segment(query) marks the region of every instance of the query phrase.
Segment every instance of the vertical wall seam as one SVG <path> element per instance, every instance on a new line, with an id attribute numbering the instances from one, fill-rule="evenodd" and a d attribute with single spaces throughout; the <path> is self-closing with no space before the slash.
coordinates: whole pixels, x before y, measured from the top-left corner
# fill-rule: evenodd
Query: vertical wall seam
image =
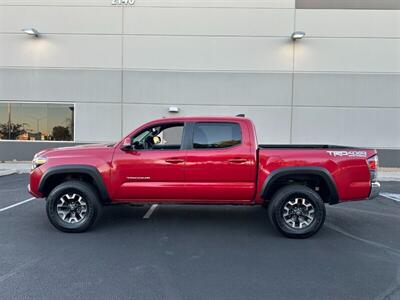
<path id="1" fill-rule="evenodd" d="M 294 96 L 294 87 L 295 67 L 295 40 L 292 40 L 292 56 L 293 54 L 292 61 L 292 73 L 291 92 L 291 103 L 290 122 L 290 144 L 292 144 L 293 140 L 293 116 Z M 294 21 L 293 32 L 297 31 L 296 30 L 296 7 L 294 10 Z"/>
<path id="2" fill-rule="evenodd" d="M 123 135 L 123 109 L 124 89 L 124 6 L 122 7 L 121 24 L 121 33 L 122 31 L 121 40 L 121 92 L 120 111 L 120 136 L 122 139 Z"/>

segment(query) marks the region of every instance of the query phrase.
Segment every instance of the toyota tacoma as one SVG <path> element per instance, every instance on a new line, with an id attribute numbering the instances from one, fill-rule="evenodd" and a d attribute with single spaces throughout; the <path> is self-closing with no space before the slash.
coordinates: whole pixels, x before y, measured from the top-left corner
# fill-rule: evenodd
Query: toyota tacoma
<path id="1" fill-rule="evenodd" d="M 43 150 L 34 156 L 28 189 L 33 196 L 46 199 L 46 209 L 49 220 L 57 229 L 67 232 L 84 232 L 98 219 L 104 206 L 115 204 L 132 203 L 239 205 L 259 205 L 267 208 L 269 220 L 275 228 L 287 237 L 306 238 L 316 233 L 325 222 L 325 204 L 333 205 L 342 202 L 375 198 L 379 193 L 380 185 L 377 181 L 378 158 L 376 150 L 330 145 L 261 145 L 257 143 L 255 127 L 251 120 L 242 116 L 232 117 L 183 117 L 158 119 L 145 124 L 130 133 L 119 142 L 111 145 L 87 145 Z"/>

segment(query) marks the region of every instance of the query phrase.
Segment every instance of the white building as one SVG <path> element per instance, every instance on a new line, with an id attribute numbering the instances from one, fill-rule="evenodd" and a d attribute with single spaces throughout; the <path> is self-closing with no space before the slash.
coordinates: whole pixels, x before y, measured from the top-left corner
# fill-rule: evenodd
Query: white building
<path id="1" fill-rule="evenodd" d="M 43 148 L 83 143 L 115 141 L 143 122 L 170 114 L 167 109 L 172 105 L 179 108 L 179 115 L 235 115 L 243 112 L 256 123 L 260 143 L 326 143 L 379 148 L 381 164 L 388 166 L 400 166 L 400 2 L 395 0 L 137 0 L 132 4 L 109 0 L 0 0 L 0 160 L 31 159 L 33 153 Z M 307 35 L 302 39 L 294 41 L 290 37 L 294 31 L 304 31 Z M 37 37 L 22 32 L 23 28 L 34 28 L 41 34 Z"/>

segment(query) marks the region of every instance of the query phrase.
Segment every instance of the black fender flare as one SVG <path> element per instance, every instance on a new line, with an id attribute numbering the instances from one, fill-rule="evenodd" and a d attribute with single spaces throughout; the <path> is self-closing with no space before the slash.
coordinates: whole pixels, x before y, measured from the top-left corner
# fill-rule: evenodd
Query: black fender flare
<path id="1" fill-rule="evenodd" d="M 264 182 L 262 188 L 261 195 L 263 199 L 269 199 L 272 195 L 270 191 L 272 190 L 271 187 L 281 178 L 286 176 L 295 175 L 312 175 L 320 177 L 324 181 L 328 188 L 329 196 L 328 203 L 333 204 L 338 204 L 339 200 L 336 184 L 332 176 L 328 170 L 322 167 L 303 166 L 305 167 L 287 167 L 279 168 L 271 172 Z"/>
<path id="2" fill-rule="evenodd" d="M 39 192 L 45 195 L 46 186 L 52 176 L 57 175 L 66 174 L 64 175 L 73 174 L 83 174 L 87 175 L 92 179 L 96 189 L 98 190 L 102 203 L 106 204 L 110 202 L 110 198 L 106 188 L 102 177 L 100 173 L 96 167 L 88 165 L 63 165 L 51 167 L 47 169 L 41 178 L 39 184 L 38 188 Z"/>

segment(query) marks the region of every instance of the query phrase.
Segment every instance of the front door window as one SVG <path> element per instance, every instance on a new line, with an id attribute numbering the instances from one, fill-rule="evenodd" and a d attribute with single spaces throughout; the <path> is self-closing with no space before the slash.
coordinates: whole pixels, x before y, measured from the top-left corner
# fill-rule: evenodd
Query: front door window
<path id="1" fill-rule="evenodd" d="M 132 140 L 132 144 L 136 150 L 144 149 L 147 150 L 177 150 L 181 149 L 183 130 L 184 125 L 179 123 L 177 124 L 167 124 L 155 126 L 147 129 L 134 136 Z"/>

